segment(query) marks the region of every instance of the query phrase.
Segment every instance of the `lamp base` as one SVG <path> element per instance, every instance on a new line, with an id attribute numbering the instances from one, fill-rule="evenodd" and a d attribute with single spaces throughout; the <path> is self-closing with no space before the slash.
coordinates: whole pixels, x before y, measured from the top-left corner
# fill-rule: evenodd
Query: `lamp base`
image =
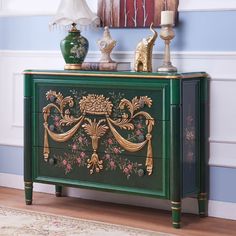
<path id="1" fill-rule="evenodd" d="M 64 67 L 65 70 L 81 70 L 82 66 L 82 64 L 66 64 Z"/>

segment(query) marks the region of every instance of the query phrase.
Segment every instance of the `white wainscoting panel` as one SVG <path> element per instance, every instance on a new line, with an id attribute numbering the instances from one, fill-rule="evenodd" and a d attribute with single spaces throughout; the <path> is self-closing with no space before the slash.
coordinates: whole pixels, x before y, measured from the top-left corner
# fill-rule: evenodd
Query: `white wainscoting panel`
<path id="1" fill-rule="evenodd" d="M 0 16 L 13 16 L 30 15 L 28 16 L 37 15 L 54 15 L 56 11 L 59 4 L 60 0 L 30 0 L 0 0 Z M 236 1 L 234 0 L 218 1 L 220 0 L 180 0 L 179 7 L 179 11 L 219 11 L 236 10 Z M 97 12 L 97 0 L 86 0 L 89 6 L 93 12 Z"/>
<path id="2" fill-rule="evenodd" d="M 216 166 L 225 167 L 236 168 L 236 142 L 224 140 L 221 141 L 217 140 L 210 140 L 210 157 L 209 164 L 212 165 Z"/>
<path id="3" fill-rule="evenodd" d="M 188 72 L 199 71 L 205 71 L 211 76 L 210 83 L 210 165 L 229 167 L 236 167 L 236 120 L 236 74 L 235 70 L 236 60 L 236 52 L 172 52 L 173 64 L 177 66 L 180 71 Z M 0 115 L 0 128 L 1 132 L 0 139 L 0 145 L 6 145 L 23 146 L 23 78 L 22 71 L 26 69 L 62 69 L 65 64 L 59 51 L 0 51 L 0 105 L 4 115 Z M 114 60 L 121 61 L 128 61 L 133 62 L 134 56 L 134 52 L 119 52 L 115 51 L 113 55 Z M 154 52 L 153 57 L 154 72 L 162 62 L 162 53 L 158 52 Z M 86 61 L 97 61 L 101 55 L 96 51 L 90 51 L 87 57 Z"/>
<path id="4" fill-rule="evenodd" d="M 63 68 L 64 63 L 58 52 L 45 52 L 36 53 L 38 52 L 16 51 L 0 51 L 0 105 L 2 110 L 0 120 L 1 135 L 0 136 L 0 144 L 5 145 L 23 146 L 23 77 L 22 73 L 25 69 L 30 68 L 44 69 L 49 68 Z"/>
<path id="5" fill-rule="evenodd" d="M 158 209 L 171 210 L 170 202 L 171 201 L 138 196 L 130 195 L 113 193 L 91 190 L 75 188 L 63 188 L 63 195 L 73 197 L 85 199 L 89 199 L 98 201 L 102 201 L 139 206 L 148 207 Z M 209 216 L 222 218 L 236 220 L 236 203 L 215 201 L 209 199 L 208 214 Z M 19 189 L 24 189 L 23 176 L 10 174 L 0 173 L 0 186 Z M 188 213 L 198 214 L 198 207 L 197 200 L 192 198 L 185 198 L 182 202 L 182 211 Z M 55 193 L 55 187 L 52 185 L 42 184 L 38 183 L 34 183 L 33 187 L 35 192 L 41 192 L 53 194 Z"/>
<path id="6" fill-rule="evenodd" d="M 236 127 L 235 123 L 236 115 L 236 77 L 235 80 L 228 80 L 226 83 L 223 79 L 221 80 L 212 80 L 211 85 L 211 100 L 212 98 L 211 105 L 211 124 L 210 122 L 211 135 L 214 139 L 219 140 L 223 137 L 227 137 L 227 139 L 232 140 L 236 140 Z"/>
<path id="7" fill-rule="evenodd" d="M 13 96 L 11 108 L 12 108 L 12 127 L 17 127 L 22 128 L 23 126 L 23 113 L 22 100 L 18 98 L 23 98 L 24 95 L 23 94 L 24 89 L 23 88 L 23 84 L 22 73 L 13 73 L 13 77 L 12 79 L 13 81 L 12 86 L 12 90 Z"/>

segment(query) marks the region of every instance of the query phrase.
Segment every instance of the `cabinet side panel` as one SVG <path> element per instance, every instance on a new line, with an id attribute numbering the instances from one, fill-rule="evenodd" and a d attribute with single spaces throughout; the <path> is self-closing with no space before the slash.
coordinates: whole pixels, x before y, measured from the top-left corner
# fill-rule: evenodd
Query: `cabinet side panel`
<path id="1" fill-rule="evenodd" d="M 200 149 L 201 151 L 201 174 L 200 172 L 201 178 L 201 184 L 200 182 L 201 188 L 201 192 L 206 193 L 209 191 L 209 168 L 208 164 L 209 160 L 209 78 L 205 78 L 207 79 L 201 80 L 201 126 L 200 124 L 201 131 L 200 129 L 201 135 Z"/>
<path id="2" fill-rule="evenodd" d="M 183 177 L 183 197 L 198 192 L 199 180 L 198 178 L 200 158 L 199 153 L 199 128 L 200 118 L 199 114 L 200 104 L 199 99 L 200 101 L 200 87 L 199 80 L 190 80 L 186 81 L 183 81 L 182 90 L 182 107 L 183 111 L 182 120 L 183 136 L 182 134 L 183 142 Z"/>

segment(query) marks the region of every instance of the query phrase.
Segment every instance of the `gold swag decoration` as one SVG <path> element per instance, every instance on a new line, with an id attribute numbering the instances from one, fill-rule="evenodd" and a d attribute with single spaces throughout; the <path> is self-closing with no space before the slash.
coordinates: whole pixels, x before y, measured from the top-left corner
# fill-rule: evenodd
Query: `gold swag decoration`
<path id="1" fill-rule="evenodd" d="M 73 99 L 70 95 L 64 98 L 62 94 L 51 90 L 46 93 L 47 100 L 53 97 L 55 101 L 49 104 L 43 108 L 44 128 L 44 160 L 48 161 L 50 151 L 49 148 L 48 134 L 55 142 L 65 142 L 72 138 L 79 128 L 83 128 L 90 137 L 92 142 L 93 153 L 90 159 L 87 160 L 87 166 L 90 170 L 90 174 L 94 174 L 94 171 L 98 173 L 103 169 L 103 161 L 99 159 L 97 152 L 99 145 L 99 139 L 110 129 L 117 142 L 128 152 L 136 152 L 142 149 L 147 144 L 146 168 L 148 175 L 152 175 L 153 165 L 152 140 L 151 134 L 154 124 L 154 120 L 148 112 L 138 110 L 145 104 L 150 108 L 152 105 L 152 100 L 146 96 L 135 97 L 130 101 L 124 98 L 120 101 L 119 108 L 121 110 L 127 109 L 130 114 L 123 113 L 121 118 L 113 119 L 111 117 L 113 105 L 109 98 L 105 98 L 104 95 L 90 94 L 83 96 L 79 103 L 81 114 L 78 118 L 70 115 L 70 109 L 65 109 L 68 107 L 73 107 L 74 103 Z M 146 118 L 147 133 L 144 141 L 140 143 L 134 143 L 124 138 L 116 129 L 116 127 L 126 130 L 133 130 L 134 128 L 132 121 L 136 116 L 142 116 Z M 71 126 L 73 127 L 64 133 L 56 133 L 49 129 L 48 119 L 50 115 L 50 112 L 53 108 L 57 110 L 61 117 L 59 124 L 63 126 Z M 104 115 L 104 119 L 97 120 L 96 117 L 92 120 L 86 117 L 86 114 L 100 115 Z"/>

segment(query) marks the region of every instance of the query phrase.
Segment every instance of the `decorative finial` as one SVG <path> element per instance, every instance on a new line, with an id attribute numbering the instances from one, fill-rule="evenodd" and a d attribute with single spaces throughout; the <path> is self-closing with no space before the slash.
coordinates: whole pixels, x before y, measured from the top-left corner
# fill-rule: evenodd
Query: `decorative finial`
<path id="1" fill-rule="evenodd" d="M 106 26 L 104 29 L 103 38 L 98 41 L 97 43 L 101 52 L 102 55 L 101 56 L 100 62 L 104 62 L 108 63 L 110 62 L 114 62 L 111 58 L 111 56 L 110 55 L 113 49 L 116 45 L 116 40 L 113 40 L 110 34 L 109 28 Z"/>

